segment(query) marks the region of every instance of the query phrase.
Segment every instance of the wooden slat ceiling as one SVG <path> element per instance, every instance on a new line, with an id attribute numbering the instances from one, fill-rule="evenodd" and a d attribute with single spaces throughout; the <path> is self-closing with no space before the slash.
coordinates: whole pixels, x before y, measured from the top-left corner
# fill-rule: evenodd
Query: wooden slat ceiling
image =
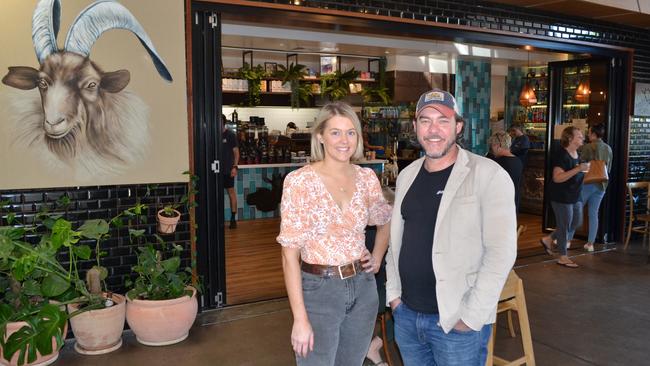
<path id="1" fill-rule="evenodd" d="M 556 13 L 568 16 L 588 18 L 645 29 L 650 29 L 650 0 L 626 0 L 622 1 L 592 0 L 588 1 L 584 0 L 488 0 L 492 2 Z"/>

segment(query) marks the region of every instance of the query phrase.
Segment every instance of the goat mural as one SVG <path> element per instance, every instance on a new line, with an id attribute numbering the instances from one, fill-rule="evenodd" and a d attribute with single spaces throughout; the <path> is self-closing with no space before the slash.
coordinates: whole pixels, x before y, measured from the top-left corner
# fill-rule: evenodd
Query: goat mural
<path id="1" fill-rule="evenodd" d="M 139 97 L 124 89 L 130 82 L 129 70 L 105 71 L 89 58 L 92 46 L 103 33 L 112 29 L 126 29 L 136 36 L 149 54 L 158 73 L 165 81 L 172 82 L 172 77 L 149 37 L 137 20 L 123 5 L 114 1 L 104 0 L 96 1 L 80 12 L 69 29 L 62 49 L 58 49 L 57 39 L 60 23 L 61 6 L 59 0 L 40 0 L 36 6 L 32 20 L 32 39 L 40 69 L 24 66 L 9 67 L 9 73 L 1 80 L 5 85 L 22 90 L 38 89 L 38 93 L 23 93 L 12 103 L 17 141 L 36 149 L 40 148 L 39 155 L 51 162 L 62 163 L 74 169 L 78 175 L 95 176 L 103 174 L 116 174 L 130 165 L 143 159 L 148 146 L 149 134 L 147 107 Z"/>

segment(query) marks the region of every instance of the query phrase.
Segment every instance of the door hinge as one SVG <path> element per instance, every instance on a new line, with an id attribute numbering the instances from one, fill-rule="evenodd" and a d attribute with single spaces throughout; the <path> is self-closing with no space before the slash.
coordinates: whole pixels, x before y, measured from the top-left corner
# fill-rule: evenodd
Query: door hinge
<path id="1" fill-rule="evenodd" d="M 218 26 L 218 18 L 216 13 L 212 13 L 209 17 L 209 23 L 210 23 L 212 28 L 217 28 Z"/>
<path id="2" fill-rule="evenodd" d="M 197 11 L 195 14 L 195 24 L 198 25 L 199 23 L 199 15 Z"/>
<path id="3" fill-rule="evenodd" d="M 218 160 L 214 160 L 211 165 L 211 170 L 215 173 L 220 173 L 220 161 Z"/>
<path id="4" fill-rule="evenodd" d="M 222 307 L 223 305 L 223 292 L 218 292 L 215 296 L 214 300 L 217 307 Z"/>

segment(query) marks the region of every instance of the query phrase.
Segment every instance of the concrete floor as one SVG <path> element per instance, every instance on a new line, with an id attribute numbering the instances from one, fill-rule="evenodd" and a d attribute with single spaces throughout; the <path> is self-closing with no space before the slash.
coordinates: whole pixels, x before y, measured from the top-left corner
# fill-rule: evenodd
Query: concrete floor
<path id="1" fill-rule="evenodd" d="M 517 271 L 524 284 L 537 365 L 650 365 L 650 266 L 648 262 L 648 249 L 636 244 L 625 253 L 620 250 L 603 248 L 595 254 L 584 254 L 579 250 L 573 250 L 570 254 L 581 267 L 577 269 L 561 268 L 547 257 L 540 256 L 535 260 L 518 261 Z M 138 344 L 130 331 L 124 333 L 124 347 L 108 355 L 98 356 L 80 356 L 75 353 L 69 340 L 55 365 L 75 366 L 80 365 L 102 366 L 107 365 L 182 365 L 186 366 L 201 365 L 237 366 L 244 365 L 294 365 L 293 355 L 289 343 L 291 316 L 286 300 L 277 300 L 202 313 L 186 342 L 166 347 L 149 347 Z M 500 317 L 494 354 L 509 359 L 517 358 L 522 353 L 519 338 L 510 339 L 504 327 L 505 319 Z"/>

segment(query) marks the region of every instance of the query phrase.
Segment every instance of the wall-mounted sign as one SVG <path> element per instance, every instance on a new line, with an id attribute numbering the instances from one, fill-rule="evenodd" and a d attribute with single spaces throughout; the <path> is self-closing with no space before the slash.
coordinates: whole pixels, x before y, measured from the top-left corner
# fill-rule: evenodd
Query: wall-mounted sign
<path id="1" fill-rule="evenodd" d="M 636 83 L 635 87 L 634 110 L 634 115 L 639 116 L 650 116 L 650 83 Z"/>

